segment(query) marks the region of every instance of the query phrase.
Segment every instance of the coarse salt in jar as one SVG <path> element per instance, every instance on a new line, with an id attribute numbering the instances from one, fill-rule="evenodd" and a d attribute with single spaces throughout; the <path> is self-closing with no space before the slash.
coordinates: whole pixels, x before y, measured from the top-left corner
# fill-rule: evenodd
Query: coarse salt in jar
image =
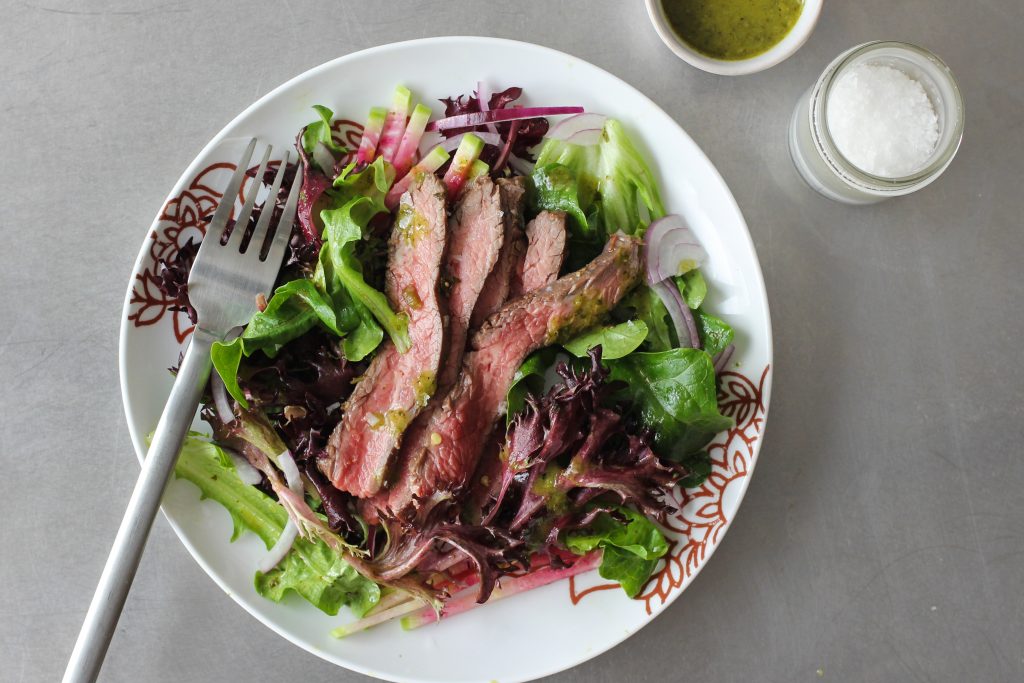
<path id="1" fill-rule="evenodd" d="M 866 204 L 914 192 L 935 180 L 950 163 L 959 146 L 963 134 L 964 107 L 957 83 L 947 66 L 932 53 L 914 45 L 897 42 L 871 42 L 851 49 L 833 61 L 814 85 L 799 100 L 791 121 L 789 139 L 791 155 L 798 171 L 812 188 L 832 200 L 853 204 Z"/>

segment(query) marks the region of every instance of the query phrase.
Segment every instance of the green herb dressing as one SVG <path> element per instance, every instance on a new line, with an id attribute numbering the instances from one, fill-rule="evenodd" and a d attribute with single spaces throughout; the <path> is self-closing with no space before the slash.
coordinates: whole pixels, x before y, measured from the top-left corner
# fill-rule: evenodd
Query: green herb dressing
<path id="1" fill-rule="evenodd" d="M 666 19 L 678 37 L 703 55 L 722 60 L 742 60 L 764 53 L 782 40 L 794 26 L 804 7 L 803 0 L 661 0 Z"/>

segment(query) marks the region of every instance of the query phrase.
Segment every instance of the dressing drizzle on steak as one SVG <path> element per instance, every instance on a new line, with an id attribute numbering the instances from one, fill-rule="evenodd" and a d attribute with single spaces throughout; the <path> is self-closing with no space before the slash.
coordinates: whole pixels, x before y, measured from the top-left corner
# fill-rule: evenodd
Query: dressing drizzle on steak
<path id="1" fill-rule="evenodd" d="M 409 191 L 403 196 L 389 241 L 389 266 L 386 278 L 386 292 L 393 309 L 408 315 L 411 349 L 402 355 L 389 340 L 384 343 L 346 404 L 343 418 L 329 439 L 326 458 L 318 465 L 335 487 L 359 497 L 371 496 L 380 490 L 387 478 L 406 427 L 423 409 L 435 391 L 445 343 L 441 303 L 438 293 L 441 261 L 446 247 L 446 197 L 444 187 L 434 174 L 424 174 L 415 179 Z"/>
<path id="2" fill-rule="evenodd" d="M 364 516 L 373 521 L 376 509 L 388 510 L 403 506 L 400 500 L 391 500 L 391 491 L 409 490 L 409 481 L 416 469 L 413 457 L 425 449 L 430 433 L 427 428 L 433 413 L 440 407 L 442 399 L 456 380 L 461 366 L 472 315 L 479 296 L 499 256 L 504 239 L 503 212 L 498 187 L 484 174 L 465 188 L 449 222 L 449 244 L 445 262 L 445 280 L 451 284 L 447 296 L 449 319 L 449 345 L 439 375 L 438 390 L 432 402 L 407 431 L 398 461 L 399 472 L 392 490 L 379 492 L 363 510 Z"/>
<path id="3" fill-rule="evenodd" d="M 431 416 L 427 444 L 420 454 L 411 454 L 417 471 L 401 483 L 411 488 L 392 492 L 392 500 L 423 500 L 436 493 L 459 495 L 464 492 L 476 468 L 482 451 L 498 417 L 503 413 L 506 394 L 515 372 L 529 353 L 577 334 L 595 324 L 639 281 L 641 273 L 640 239 L 616 234 L 609 241 L 602 254 L 582 269 L 557 280 L 548 287 L 513 300 L 487 320 L 485 324 L 472 338 L 458 380 L 441 405 Z"/>

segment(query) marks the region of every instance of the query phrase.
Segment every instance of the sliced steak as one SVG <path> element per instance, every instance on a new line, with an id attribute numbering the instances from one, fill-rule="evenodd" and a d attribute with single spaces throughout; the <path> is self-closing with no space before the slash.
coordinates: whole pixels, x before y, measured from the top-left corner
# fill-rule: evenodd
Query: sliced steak
<path id="1" fill-rule="evenodd" d="M 543 288 L 556 280 L 564 261 L 566 244 L 565 212 L 545 210 L 527 224 L 526 231 L 527 243 L 526 252 L 518 268 L 511 287 L 510 298 L 518 297 Z M 492 484 L 500 475 L 502 468 L 500 456 L 504 433 L 499 436 L 499 430 L 493 430 L 487 446 L 483 450 L 466 499 L 466 507 L 472 516 L 478 514 L 490 494 Z"/>
<path id="2" fill-rule="evenodd" d="M 504 238 L 498 260 L 491 271 L 480 294 L 472 315 L 470 329 L 480 328 L 484 321 L 499 309 L 508 298 L 518 264 L 522 261 L 526 248 L 526 241 L 523 232 L 523 212 L 526 188 L 523 176 L 497 180 L 503 214 L 504 226 Z"/>
<path id="3" fill-rule="evenodd" d="M 395 488 L 391 495 L 393 512 L 401 509 L 417 498 L 426 498 L 437 492 L 462 494 L 477 466 L 479 458 L 497 419 L 503 413 L 506 394 L 515 372 L 530 352 L 574 335 L 595 324 L 639 281 L 642 268 L 639 239 L 618 234 L 611 238 L 602 253 L 583 269 L 557 280 L 550 286 L 512 301 L 490 318 L 472 337 L 459 378 L 439 409 L 432 414 L 425 447 L 420 454 L 409 454 L 417 471 L 403 482 L 407 489 Z"/>
<path id="4" fill-rule="evenodd" d="M 361 498 L 377 492 L 386 480 L 405 429 L 426 405 L 435 388 L 445 343 L 443 314 L 438 292 L 442 258 L 446 244 L 446 197 L 443 185 L 432 173 L 417 177 L 402 199 L 389 242 L 389 266 L 386 278 L 386 293 L 394 309 L 408 315 L 411 349 L 402 355 L 389 340 L 383 344 L 346 404 L 343 418 L 329 439 L 326 458 L 318 464 L 335 487 Z"/>
<path id="5" fill-rule="evenodd" d="M 413 470 L 413 463 L 408 454 L 421 452 L 427 444 L 428 426 L 432 412 L 441 405 L 440 401 L 457 378 L 462 363 L 471 317 L 481 291 L 499 256 L 504 239 L 504 224 L 499 190 L 487 175 L 479 177 L 465 189 L 449 222 L 449 243 L 445 261 L 445 278 L 450 284 L 447 298 L 449 319 L 447 351 L 440 370 L 436 397 L 407 430 L 397 462 L 400 469 L 394 486 L 388 491 L 380 491 L 364 509 L 364 514 L 371 522 L 375 517 L 374 507 L 387 510 L 393 506 L 389 499 L 390 491 L 406 489 Z"/>
<path id="6" fill-rule="evenodd" d="M 449 321 L 449 346 L 438 381 L 439 392 L 447 391 L 457 378 L 464 352 L 472 314 L 490 274 L 498 261 L 504 242 L 505 231 L 502 206 L 501 192 L 486 174 L 471 182 L 463 192 L 448 226 L 449 234 L 448 252 L 445 258 L 445 278 L 450 284 L 447 297 Z"/>
<path id="7" fill-rule="evenodd" d="M 511 288 L 510 297 L 517 297 L 523 294 L 543 288 L 556 279 L 564 261 L 566 242 L 565 213 L 560 211 L 550 211 L 544 210 L 528 223 L 526 230 L 527 245 L 525 254 L 517 269 Z"/>

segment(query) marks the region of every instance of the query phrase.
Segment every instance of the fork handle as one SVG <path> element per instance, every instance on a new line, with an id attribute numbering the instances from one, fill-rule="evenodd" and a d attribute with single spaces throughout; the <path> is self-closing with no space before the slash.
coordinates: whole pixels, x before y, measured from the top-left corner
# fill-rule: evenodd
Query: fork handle
<path id="1" fill-rule="evenodd" d="M 196 327 L 184 356 L 167 402 L 157 426 L 139 476 L 90 605 L 63 679 L 64 683 L 90 683 L 96 680 L 138 566 L 166 484 L 176 462 L 183 440 L 189 429 L 211 370 L 210 351 L 216 337 Z"/>

